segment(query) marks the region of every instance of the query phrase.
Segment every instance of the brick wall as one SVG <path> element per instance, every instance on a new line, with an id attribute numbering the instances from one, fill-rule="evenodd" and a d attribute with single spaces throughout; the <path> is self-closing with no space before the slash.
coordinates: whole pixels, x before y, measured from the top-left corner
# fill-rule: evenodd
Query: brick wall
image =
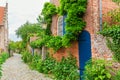
<path id="1" fill-rule="evenodd" d="M 6 7 L 1 7 L 4 9 L 0 12 L 2 12 L 0 15 L 2 19 L 1 18 L 2 24 L 2 26 L 0 23 L 0 52 L 4 51 L 7 52 L 8 50 L 8 41 L 9 43 L 8 38 L 8 13 L 7 15 L 8 11 L 8 4 L 6 4 Z"/>
<path id="2" fill-rule="evenodd" d="M 69 53 L 72 53 L 73 56 L 77 58 L 77 65 L 78 63 L 78 58 L 79 60 L 78 55 L 78 41 L 75 41 L 74 43 L 73 41 L 71 47 L 67 48 L 62 48 L 55 53 L 54 52 L 52 49 L 49 50 L 51 54 L 52 54 L 55 59 L 56 57 L 56 61 L 57 59 L 58 61 L 62 59 L 63 55 L 64 57 L 68 56 Z M 52 33 L 55 37 L 57 34 L 57 21 L 59 16 L 57 15 L 56 15 L 52 17 L 52 21 L 51 28 Z M 51 0 L 51 2 L 55 4 L 57 6 L 59 6 L 59 0 Z"/>
<path id="3" fill-rule="evenodd" d="M 100 5 L 96 3 L 100 0 L 94 0 L 93 3 L 93 9 L 92 7 L 93 15 L 92 13 L 93 21 L 93 26 L 94 32 L 92 36 L 93 36 L 92 39 L 92 47 L 93 45 L 92 49 L 93 53 L 92 51 L 93 59 L 94 57 L 97 58 L 103 58 L 108 59 L 112 58 L 112 53 L 108 48 L 106 44 L 106 42 L 105 38 L 101 35 L 98 34 L 100 28 L 99 25 L 99 6 L 97 5 Z M 113 2 L 111 1 L 113 0 L 102 0 L 102 12 L 103 16 L 108 13 L 110 11 L 116 8 L 118 8 L 118 6 Z M 106 17 L 109 19 L 109 16 Z M 105 20 L 104 17 L 103 18 L 103 20 Z"/>
<path id="4" fill-rule="evenodd" d="M 51 0 L 49 1 L 57 6 L 59 6 L 59 0 Z"/>
<path id="5" fill-rule="evenodd" d="M 54 15 L 52 18 L 51 31 L 54 36 L 58 35 L 57 34 L 57 27 L 58 15 Z"/>

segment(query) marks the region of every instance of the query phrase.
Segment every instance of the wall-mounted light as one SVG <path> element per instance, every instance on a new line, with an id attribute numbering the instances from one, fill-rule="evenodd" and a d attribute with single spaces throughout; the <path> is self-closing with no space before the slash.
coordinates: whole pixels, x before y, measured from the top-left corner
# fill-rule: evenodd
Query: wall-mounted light
<path id="1" fill-rule="evenodd" d="M 47 28 L 47 24 L 46 23 L 42 23 L 42 28 L 45 29 Z"/>

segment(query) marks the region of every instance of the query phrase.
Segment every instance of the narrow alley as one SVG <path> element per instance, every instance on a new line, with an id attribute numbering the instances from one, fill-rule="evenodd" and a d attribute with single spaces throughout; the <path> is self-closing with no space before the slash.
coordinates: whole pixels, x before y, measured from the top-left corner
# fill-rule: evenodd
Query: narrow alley
<path id="1" fill-rule="evenodd" d="M 9 58 L 2 66 L 2 71 L 3 69 L 2 74 L 1 80 L 52 80 L 48 78 L 46 78 L 46 76 L 36 71 L 32 70 L 30 70 L 28 66 L 22 61 L 21 56 L 20 54 L 14 54 L 13 57 Z"/>

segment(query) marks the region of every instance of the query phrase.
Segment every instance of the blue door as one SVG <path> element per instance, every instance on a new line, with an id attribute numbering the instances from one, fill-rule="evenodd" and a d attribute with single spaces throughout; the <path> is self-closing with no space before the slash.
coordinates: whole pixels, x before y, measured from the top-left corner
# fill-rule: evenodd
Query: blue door
<path id="1" fill-rule="evenodd" d="M 84 75 L 83 74 L 83 73 L 85 66 L 86 62 L 90 59 L 91 59 L 91 40 L 89 32 L 88 32 L 84 30 L 79 36 L 79 60 L 80 72 L 80 76 Z"/>

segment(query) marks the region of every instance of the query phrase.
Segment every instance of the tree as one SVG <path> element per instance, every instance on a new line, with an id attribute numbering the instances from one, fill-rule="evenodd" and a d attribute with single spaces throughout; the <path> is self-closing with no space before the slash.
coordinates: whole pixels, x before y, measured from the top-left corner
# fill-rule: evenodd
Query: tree
<path id="1" fill-rule="evenodd" d="M 42 29 L 41 29 L 40 25 L 36 23 L 37 24 L 32 24 L 28 22 L 27 22 L 24 24 L 19 28 L 18 29 L 17 31 L 16 29 L 16 34 L 17 36 L 22 38 L 23 42 L 27 43 L 27 40 L 29 39 L 27 39 L 30 34 L 33 34 L 40 33 Z"/>
<path id="2" fill-rule="evenodd" d="M 14 41 L 10 41 L 9 44 L 9 49 L 13 51 L 17 50 L 16 49 L 16 45 Z"/>

